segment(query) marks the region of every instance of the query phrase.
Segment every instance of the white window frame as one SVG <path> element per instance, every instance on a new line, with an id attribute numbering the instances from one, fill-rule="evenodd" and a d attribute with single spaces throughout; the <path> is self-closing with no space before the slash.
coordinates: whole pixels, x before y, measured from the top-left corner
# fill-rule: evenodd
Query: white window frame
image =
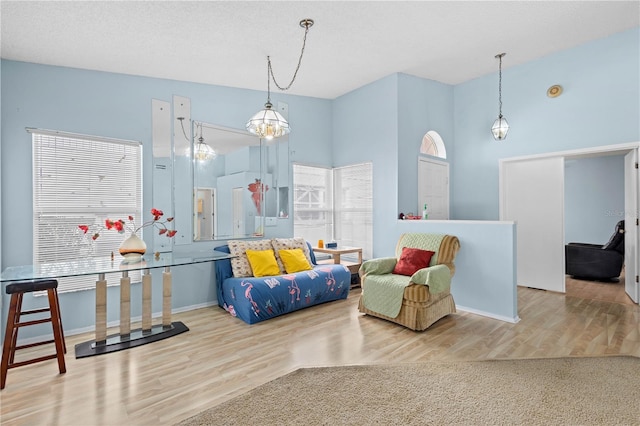
<path id="1" fill-rule="evenodd" d="M 75 260 L 83 258 L 110 256 L 112 252 L 119 256 L 117 247 L 127 237 L 113 230 L 105 230 L 103 226 L 105 219 L 127 219 L 129 215 L 133 216 L 136 227 L 142 223 L 142 146 L 140 142 L 38 129 L 26 129 L 32 136 L 33 158 L 33 264 Z M 84 276 L 59 278 L 58 292 L 67 292 L 93 289 L 96 283 Z M 106 274 L 107 285 L 119 285 L 119 273 Z M 140 281 L 140 271 L 130 271 L 131 281 Z M 85 235 L 77 225 L 90 225 L 90 231 Z M 91 237 L 95 231 L 100 231 L 100 237 L 94 241 Z"/>
<path id="2" fill-rule="evenodd" d="M 294 235 L 303 237 L 314 244 L 318 239 L 329 240 L 335 240 L 339 246 L 352 246 L 363 247 L 363 258 L 371 258 L 372 254 L 373 197 L 372 190 L 373 168 L 371 162 L 367 162 L 335 168 L 297 164 L 293 165 L 293 179 L 294 199 L 293 203 Z M 310 183 L 319 187 L 318 191 L 328 194 L 329 199 L 325 207 L 321 207 L 318 211 L 326 210 L 327 216 L 324 231 L 317 226 L 310 226 L 300 218 L 301 203 L 298 199 L 299 185 L 306 186 L 310 185 L 309 179 L 300 176 L 305 170 L 311 175 L 316 171 L 326 171 L 329 177 L 324 184 L 320 178 Z M 363 185 L 353 186 L 354 176 L 359 176 Z M 354 216 L 358 217 L 357 224 L 353 222 Z M 304 211 L 310 211 L 303 206 Z M 347 179 L 348 174 L 352 177 Z"/>
<path id="3" fill-rule="evenodd" d="M 445 159 L 447 158 L 446 150 L 443 139 L 437 131 L 431 130 L 426 133 L 423 137 L 420 148 L 419 153 L 429 155 L 440 158 Z"/>
<path id="4" fill-rule="evenodd" d="M 313 243 L 320 239 L 327 240 L 333 239 L 333 195 L 332 168 L 293 164 L 293 217 L 294 235 L 303 237 Z M 305 219 L 304 215 L 316 215 L 318 219 Z M 313 195 L 316 199 L 310 199 Z"/>

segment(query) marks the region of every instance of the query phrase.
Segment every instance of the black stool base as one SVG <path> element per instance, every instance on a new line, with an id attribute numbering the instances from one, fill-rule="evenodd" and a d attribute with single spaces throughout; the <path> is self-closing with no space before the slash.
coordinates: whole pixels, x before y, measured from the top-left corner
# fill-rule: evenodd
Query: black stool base
<path id="1" fill-rule="evenodd" d="M 132 330 L 130 334 L 126 336 L 118 334 L 107 336 L 106 342 L 98 343 L 94 340 L 85 342 L 75 345 L 76 359 L 104 354 L 139 346 L 161 340 L 189 331 L 188 327 L 184 323 L 177 321 L 166 327 L 159 325 L 152 326 L 151 330 L 145 331 L 138 329 Z"/>

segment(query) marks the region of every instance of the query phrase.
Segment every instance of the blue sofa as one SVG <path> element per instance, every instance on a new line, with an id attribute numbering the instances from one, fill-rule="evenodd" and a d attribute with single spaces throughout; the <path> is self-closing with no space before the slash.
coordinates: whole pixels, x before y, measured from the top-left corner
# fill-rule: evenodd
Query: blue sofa
<path id="1" fill-rule="evenodd" d="M 318 265 L 310 245 L 308 244 L 313 269 L 292 274 L 286 274 L 274 276 L 234 278 L 231 261 L 227 259 L 215 262 L 217 294 L 218 305 L 234 316 L 238 317 L 247 323 L 252 324 L 312 306 L 323 303 L 347 298 L 350 289 L 351 275 L 350 271 L 344 265 Z M 226 253 L 230 253 L 228 244 L 214 249 Z"/>

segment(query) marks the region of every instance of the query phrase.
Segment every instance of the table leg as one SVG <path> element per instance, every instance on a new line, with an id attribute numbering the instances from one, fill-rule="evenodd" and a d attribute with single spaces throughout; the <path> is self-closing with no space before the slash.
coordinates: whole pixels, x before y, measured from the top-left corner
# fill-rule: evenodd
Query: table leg
<path id="1" fill-rule="evenodd" d="M 172 298 L 172 278 L 170 269 L 167 265 L 163 274 L 163 300 L 162 319 L 162 323 L 163 327 L 170 327 L 172 323 L 171 320 Z"/>
<path id="2" fill-rule="evenodd" d="M 99 274 L 96 284 L 96 320 L 95 339 L 96 343 L 105 343 L 107 335 L 107 282 L 104 274 Z"/>
<path id="3" fill-rule="evenodd" d="M 142 328 L 143 332 L 150 331 L 152 327 L 152 314 L 151 310 L 152 308 L 152 296 L 151 298 L 152 290 L 152 281 L 150 271 L 148 268 L 144 273 L 142 277 Z"/>
<path id="4" fill-rule="evenodd" d="M 123 271 L 120 281 L 120 336 L 129 336 L 131 332 L 131 313 L 130 290 L 130 278 L 127 271 Z"/>
<path id="5" fill-rule="evenodd" d="M 340 264 L 340 262 L 341 254 L 337 253 L 339 254 L 334 254 L 332 255 L 334 264 Z"/>
<path id="6" fill-rule="evenodd" d="M 179 321 L 172 322 L 172 278 L 169 266 L 166 266 L 163 275 L 162 324 L 152 325 L 152 305 L 151 301 L 152 281 L 150 271 L 146 269 L 142 277 L 143 295 L 143 326 L 131 331 L 131 319 L 130 278 L 125 270 L 121 279 L 121 300 L 120 333 L 107 336 L 107 313 L 106 309 L 107 299 L 107 286 L 104 274 L 100 274 L 99 279 L 96 284 L 96 340 L 80 343 L 75 345 L 76 358 L 81 358 L 103 354 L 142 345 L 171 337 L 190 330 L 185 324 Z"/>

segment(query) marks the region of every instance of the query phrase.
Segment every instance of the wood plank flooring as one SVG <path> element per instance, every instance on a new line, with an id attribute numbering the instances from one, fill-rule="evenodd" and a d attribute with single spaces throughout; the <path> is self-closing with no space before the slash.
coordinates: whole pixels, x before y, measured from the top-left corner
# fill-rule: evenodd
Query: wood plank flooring
<path id="1" fill-rule="evenodd" d="M 294 370 L 299 367 L 362 364 L 427 362 L 431 360 L 477 360 L 481 359 L 625 354 L 640 356 L 640 308 L 636 305 L 628 305 L 523 288 L 518 288 L 520 323 L 514 324 L 462 312 L 446 317 L 424 332 L 415 332 L 383 320 L 362 315 L 356 312 L 360 289 L 353 289 L 347 300 L 325 304 L 250 326 L 229 315 L 217 306 L 174 315 L 174 320 L 181 320 L 190 327 L 190 331 L 168 339 L 128 350 L 90 358 L 74 359 L 73 345 L 92 338 L 91 334 L 68 336 L 67 373 L 59 376 L 55 360 L 14 369 L 8 372 L 6 388 L 0 392 L 1 411 L 0 424 L 6 425 L 170 425 Z"/>
<path id="2" fill-rule="evenodd" d="M 566 295 L 598 300 L 614 302 L 624 304 L 634 304 L 633 300 L 625 293 L 625 276 L 623 271 L 617 282 L 608 282 L 581 280 L 566 276 Z"/>

